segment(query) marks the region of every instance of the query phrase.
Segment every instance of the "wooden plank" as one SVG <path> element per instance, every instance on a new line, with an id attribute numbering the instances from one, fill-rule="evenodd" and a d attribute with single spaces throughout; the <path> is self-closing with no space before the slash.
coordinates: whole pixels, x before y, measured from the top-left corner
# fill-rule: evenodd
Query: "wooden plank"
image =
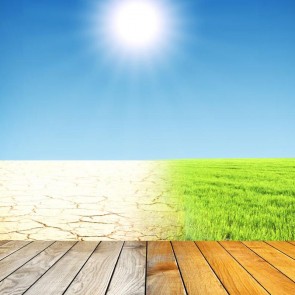
<path id="1" fill-rule="evenodd" d="M 5 279 L 0 283 L 0 294 L 11 294 L 18 295 L 22 294 L 36 281 L 57 261 L 77 242 L 69 241 L 67 242 L 56 242 L 47 248 L 23 266 L 17 270 Z"/>
<path id="2" fill-rule="evenodd" d="M 122 248 L 123 242 L 101 242 L 77 276 L 70 286 L 67 290 L 65 294 L 82 294 L 80 295 L 89 294 L 105 294 L 106 291 L 119 255 Z"/>
<path id="3" fill-rule="evenodd" d="M 295 284 L 288 278 L 279 271 L 272 266 L 263 259 L 254 253 L 244 245 L 240 242 L 228 241 L 221 242 L 221 244 L 244 268 L 269 292 L 274 295 L 276 294 L 280 295 L 295 294 Z"/>
<path id="4" fill-rule="evenodd" d="M 83 242 L 79 242 L 73 247 L 55 264 L 31 287 L 27 290 L 26 295 L 44 294 L 49 295 L 59 295 L 63 294 L 72 281 L 78 273 L 84 264 L 95 249 L 99 242 Z"/>
<path id="5" fill-rule="evenodd" d="M 245 269 L 240 266 L 230 255 L 219 243 L 214 241 L 210 242 L 195 242 L 215 272 L 222 283 L 230 294 L 247 294 L 251 295 L 256 294 L 267 294 L 267 292 L 254 280 L 252 276 L 247 273 Z"/>
<path id="6" fill-rule="evenodd" d="M 295 241 L 290 241 L 288 242 L 295 246 Z"/>
<path id="7" fill-rule="evenodd" d="M 147 279 L 146 286 L 147 290 L 147 295 L 178 294 L 186 294 L 174 255 L 170 242 L 162 241 L 164 242 L 154 241 L 152 242 L 148 242 L 147 247 Z"/>
<path id="8" fill-rule="evenodd" d="M 8 242 L 7 240 L 3 240 L 1 241 L 0 239 L 0 246 L 1 246 Z"/>
<path id="9" fill-rule="evenodd" d="M 253 251 L 260 256 L 279 270 L 284 274 L 294 281 L 295 279 L 295 263 L 293 259 L 287 256 L 281 252 L 267 244 L 263 242 L 257 241 L 249 241 L 245 242 L 242 242 Z"/>
<path id="10" fill-rule="evenodd" d="M 218 279 L 199 250 L 194 243 L 190 241 L 184 242 L 172 242 L 172 244 L 178 263 L 188 294 L 192 295 L 197 294 L 203 295 L 204 294 L 227 294 L 227 293 Z"/>
<path id="11" fill-rule="evenodd" d="M 295 259 L 295 249 L 294 245 L 291 244 L 287 242 L 281 241 L 267 241 L 267 245 L 268 244 L 275 248 L 284 253 L 290 257 L 294 259 Z"/>
<path id="12" fill-rule="evenodd" d="M 23 247 L 32 242 L 30 241 L 10 241 L 6 243 L 5 243 L 1 246 L 0 247 L 0 260 L 1 260 L 8 256 L 17 251 Z"/>
<path id="13" fill-rule="evenodd" d="M 27 245 L 4 259 L 0 261 L 0 281 L 2 280 L 31 259 L 53 243 L 53 241 L 37 241 Z"/>
<path id="14" fill-rule="evenodd" d="M 146 242 L 125 242 L 124 246 L 117 265 L 114 274 L 110 283 L 107 294 L 109 295 L 124 294 L 145 294 L 145 285 L 146 263 Z"/>

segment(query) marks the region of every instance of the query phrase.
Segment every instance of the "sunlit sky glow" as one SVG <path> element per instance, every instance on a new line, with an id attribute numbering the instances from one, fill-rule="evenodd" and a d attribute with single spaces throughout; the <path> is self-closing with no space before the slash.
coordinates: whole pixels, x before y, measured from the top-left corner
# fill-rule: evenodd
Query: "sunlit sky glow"
<path id="1" fill-rule="evenodd" d="M 158 5 L 156 1 L 150 0 L 127 0 L 125 1 L 117 1 L 109 7 L 109 10 L 106 16 L 106 33 L 110 35 L 111 39 L 114 39 L 114 42 L 119 43 L 119 45 L 131 50 L 149 50 L 153 47 L 159 46 L 161 39 L 165 38 L 165 30 L 169 30 L 165 26 L 167 22 L 165 18 L 167 17 L 164 12 L 165 8 Z"/>
<path id="2" fill-rule="evenodd" d="M 251 157 L 295 157 L 295 83 L 295 20 L 295 0 L 257 0 L 88 0 L 0 0 L 0 35 L 1 41 L 0 64 L 0 159 L 137 159 Z"/>
<path id="3" fill-rule="evenodd" d="M 142 64 L 147 62 L 151 64 L 156 63 L 160 60 L 165 59 L 181 40 L 182 31 L 181 24 L 183 15 L 178 5 L 169 0 L 111 0 L 107 1 L 93 1 L 90 11 L 85 17 L 89 21 L 88 26 L 90 41 L 94 46 L 94 51 L 102 58 L 113 60 L 113 66 L 116 67 L 116 63 L 123 62 L 130 63 L 138 62 Z"/>

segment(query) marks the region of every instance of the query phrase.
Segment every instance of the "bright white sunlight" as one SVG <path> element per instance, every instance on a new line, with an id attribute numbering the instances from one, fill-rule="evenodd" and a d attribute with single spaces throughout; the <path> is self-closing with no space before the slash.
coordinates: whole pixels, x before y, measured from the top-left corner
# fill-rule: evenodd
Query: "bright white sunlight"
<path id="1" fill-rule="evenodd" d="M 109 16 L 108 25 L 113 38 L 122 46 L 132 49 L 138 49 L 149 48 L 157 45 L 159 41 L 163 38 L 165 27 L 164 14 L 159 5 L 157 5 L 155 1 L 147 0 L 128 0 L 126 1 L 121 1 L 114 6 Z"/>

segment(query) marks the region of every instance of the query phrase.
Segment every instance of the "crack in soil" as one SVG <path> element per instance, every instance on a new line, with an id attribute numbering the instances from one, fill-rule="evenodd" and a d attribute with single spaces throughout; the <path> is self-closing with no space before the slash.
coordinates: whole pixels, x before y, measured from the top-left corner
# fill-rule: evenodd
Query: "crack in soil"
<path id="1" fill-rule="evenodd" d="M 169 193 L 166 189 L 167 181 L 165 174 L 165 166 L 164 162 L 148 161 L 0 161 L 0 239 L 60 240 L 159 240 L 176 239 L 181 236 L 182 226 L 182 212 L 178 212 L 177 205 L 173 199 L 169 199 Z"/>

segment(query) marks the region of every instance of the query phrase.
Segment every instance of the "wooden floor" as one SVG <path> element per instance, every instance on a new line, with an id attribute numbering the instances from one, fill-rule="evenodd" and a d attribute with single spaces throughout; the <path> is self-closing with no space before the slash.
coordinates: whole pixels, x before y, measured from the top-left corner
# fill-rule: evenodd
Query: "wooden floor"
<path id="1" fill-rule="evenodd" d="M 0 294 L 40 294 L 44 295 L 73 294 L 170 294 L 277 294 L 295 294 L 295 242 L 195 242 L 84 242 L 38 241 L 34 242 L 26 241 L 0 241 Z"/>

